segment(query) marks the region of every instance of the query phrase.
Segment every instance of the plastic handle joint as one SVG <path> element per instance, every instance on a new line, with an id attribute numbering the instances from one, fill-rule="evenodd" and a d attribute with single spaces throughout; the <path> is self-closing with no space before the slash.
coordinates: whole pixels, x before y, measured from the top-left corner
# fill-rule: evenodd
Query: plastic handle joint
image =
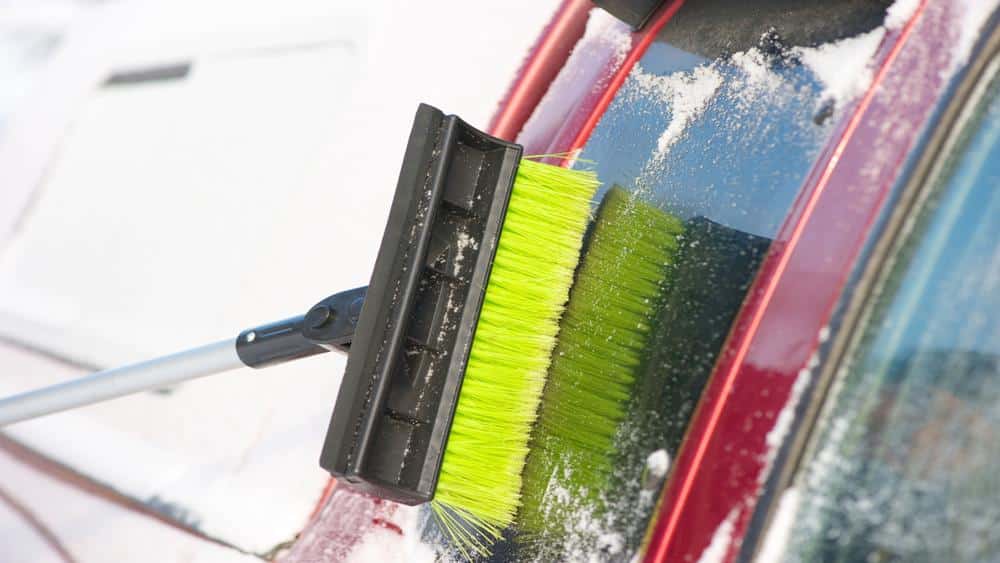
<path id="1" fill-rule="evenodd" d="M 324 299 L 315 305 L 304 315 L 299 316 L 245 330 L 237 337 L 236 348 L 240 360 L 249 367 L 260 368 L 333 350 L 347 351 L 350 346 L 368 287 L 361 287 L 338 293 Z"/>

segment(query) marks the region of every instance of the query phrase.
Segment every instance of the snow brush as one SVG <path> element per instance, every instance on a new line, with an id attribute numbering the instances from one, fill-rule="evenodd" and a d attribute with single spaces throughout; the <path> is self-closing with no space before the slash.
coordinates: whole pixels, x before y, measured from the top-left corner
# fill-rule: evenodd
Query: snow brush
<path id="1" fill-rule="evenodd" d="M 412 505 L 430 502 L 435 515 L 462 555 L 487 554 L 489 546 L 513 520 L 520 502 L 521 475 L 561 316 L 567 300 L 598 182 L 595 174 L 522 159 L 522 147 L 481 133 L 458 118 L 422 104 L 416 113 L 394 197 L 369 286 L 338 293 L 317 303 L 306 314 L 244 331 L 229 340 L 0 400 L 0 426 L 34 417 L 243 366 L 260 368 L 332 350 L 348 352 L 347 364 L 319 464 L 346 485 L 381 498 Z"/>
<path id="2" fill-rule="evenodd" d="M 678 218 L 640 200 L 616 185 L 603 198 L 587 238 L 583 261 L 580 265 L 561 324 L 524 474 L 524 502 L 518 518 L 518 531 L 527 542 L 541 548 L 568 533 L 561 523 L 601 517 L 601 509 L 625 492 L 617 489 L 615 472 L 631 442 L 628 432 L 629 411 L 640 392 L 645 356 L 664 303 L 684 226 Z M 587 534 L 578 530 L 571 534 Z"/>

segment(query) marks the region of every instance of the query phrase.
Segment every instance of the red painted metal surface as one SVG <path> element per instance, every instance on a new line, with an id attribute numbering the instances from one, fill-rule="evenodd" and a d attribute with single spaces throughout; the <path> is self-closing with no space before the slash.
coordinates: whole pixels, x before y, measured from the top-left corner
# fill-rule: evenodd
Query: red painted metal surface
<path id="1" fill-rule="evenodd" d="M 490 134 L 510 141 L 515 138 L 565 63 L 574 47 L 584 33 L 588 15 L 592 5 L 589 0 L 564 0 L 527 56 L 493 118 L 489 127 Z"/>
<path id="2" fill-rule="evenodd" d="M 888 35 L 880 48 L 878 69 L 871 88 L 856 105 L 812 171 L 768 255 L 740 313 L 674 465 L 646 551 L 646 562 L 695 561 L 700 557 L 723 521 L 730 517 L 734 525 L 726 560 L 734 559 L 768 471 L 768 434 L 773 430 L 780 411 L 788 403 L 796 376 L 806 367 L 869 232 L 906 159 L 918 141 L 946 86 L 952 51 L 959 33 L 956 2 L 924 0 L 905 27 Z"/>
<path id="3" fill-rule="evenodd" d="M 343 487 L 335 487 L 323 508 L 304 530 L 288 552 L 280 558 L 281 561 L 308 562 L 333 562 L 345 560 L 352 550 L 367 533 L 377 527 L 386 528 L 392 526 L 391 519 L 398 506 L 393 503 L 372 498 Z"/>

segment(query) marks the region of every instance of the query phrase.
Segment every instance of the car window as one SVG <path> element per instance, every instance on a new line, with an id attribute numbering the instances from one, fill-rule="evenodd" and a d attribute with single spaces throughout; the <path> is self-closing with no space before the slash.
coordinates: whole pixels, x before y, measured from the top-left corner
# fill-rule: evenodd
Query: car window
<path id="1" fill-rule="evenodd" d="M 525 474 L 525 504 L 513 540 L 495 559 L 563 560 L 593 557 L 627 560 L 639 548 L 666 473 L 754 275 L 817 156 L 871 78 L 871 63 L 884 35 L 885 3 L 849 1 L 822 3 L 713 1 L 685 4 L 636 65 L 597 126 L 575 165 L 595 168 L 605 185 L 598 196 L 595 226 L 589 237 L 549 377 L 545 399 Z M 603 385 L 605 402 L 588 399 L 587 385 Z M 601 244 L 619 235 L 618 244 Z"/>
<path id="2" fill-rule="evenodd" d="M 1000 278 L 1000 94 L 1000 80 L 996 79 L 997 59 L 978 105 L 973 104 L 966 125 L 930 180 L 927 199 L 905 226 L 903 237 L 882 270 L 838 373 L 791 487 L 784 492 L 773 524 L 789 539 L 783 558 L 789 561 L 996 561 L 1000 552 Z"/>

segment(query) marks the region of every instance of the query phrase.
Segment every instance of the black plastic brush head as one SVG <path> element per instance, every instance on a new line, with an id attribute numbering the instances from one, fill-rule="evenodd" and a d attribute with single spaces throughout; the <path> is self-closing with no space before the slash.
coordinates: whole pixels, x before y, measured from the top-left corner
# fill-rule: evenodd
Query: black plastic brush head
<path id="1" fill-rule="evenodd" d="M 385 232 L 350 347 L 349 357 L 320 459 L 320 465 L 355 488 L 389 500 L 413 505 L 432 499 L 494 256 L 522 151 L 521 146 L 492 137 L 424 103 L 416 113 Z"/>

